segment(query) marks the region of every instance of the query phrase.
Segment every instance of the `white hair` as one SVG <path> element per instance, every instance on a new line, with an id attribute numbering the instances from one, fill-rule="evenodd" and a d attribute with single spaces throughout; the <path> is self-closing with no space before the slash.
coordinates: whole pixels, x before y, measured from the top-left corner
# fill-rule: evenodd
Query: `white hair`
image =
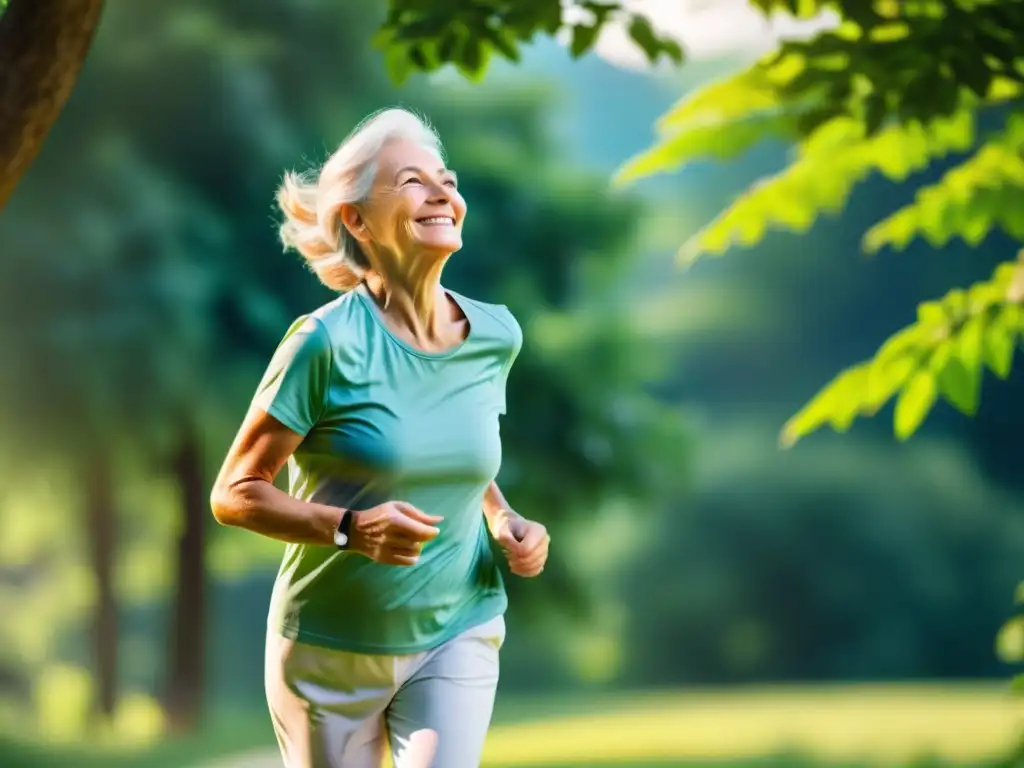
<path id="1" fill-rule="evenodd" d="M 295 248 L 325 286 L 338 291 L 349 291 L 361 282 L 369 265 L 357 241 L 341 222 L 340 213 L 342 205 L 363 202 L 370 192 L 377 170 L 377 159 L 382 148 L 393 140 L 409 140 L 435 152 L 444 160 L 443 148 L 438 134 L 426 119 L 407 109 L 390 108 L 373 113 L 360 122 L 322 167 L 302 173 L 287 172 L 275 198 L 285 218 L 280 228 L 280 237 L 286 248 Z"/>

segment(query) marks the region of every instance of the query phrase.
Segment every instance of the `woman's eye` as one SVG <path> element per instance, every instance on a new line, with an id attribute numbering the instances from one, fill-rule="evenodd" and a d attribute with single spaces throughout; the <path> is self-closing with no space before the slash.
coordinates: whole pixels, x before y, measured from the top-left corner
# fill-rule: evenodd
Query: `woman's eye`
<path id="1" fill-rule="evenodd" d="M 421 183 L 419 179 L 415 177 L 412 177 L 403 182 L 403 186 L 406 186 L 410 184 L 419 184 Z"/>
<path id="2" fill-rule="evenodd" d="M 453 179 L 447 179 L 444 183 L 445 185 L 453 188 L 457 188 L 457 182 Z"/>

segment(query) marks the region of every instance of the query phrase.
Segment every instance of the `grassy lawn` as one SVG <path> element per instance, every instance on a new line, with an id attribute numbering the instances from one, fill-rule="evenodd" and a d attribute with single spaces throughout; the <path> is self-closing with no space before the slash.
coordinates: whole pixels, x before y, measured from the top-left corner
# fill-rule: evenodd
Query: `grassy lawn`
<path id="1" fill-rule="evenodd" d="M 1024 721 L 1024 705 L 1010 699 L 1004 689 L 967 686 L 837 686 L 826 687 L 649 694 L 573 703 L 569 701 L 550 711 L 543 702 L 529 715 L 523 706 L 521 722 L 511 722 L 514 710 L 498 720 L 488 739 L 487 755 L 490 766 L 597 765 L 602 761 L 634 766 L 655 760 L 670 763 L 757 759 L 765 755 L 797 753 L 822 764 L 849 761 L 891 765 L 906 764 L 928 754 L 949 762 L 967 764 L 1009 752 Z"/>
<path id="2" fill-rule="evenodd" d="M 603 766 L 623 768 L 747 768 L 833 768 L 945 766 L 960 768 L 991 765 L 1011 749 L 1022 723 L 1022 705 L 1009 699 L 1004 689 L 991 686 L 840 686 L 746 690 L 534 698 L 501 698 L 486 750 L 485 768 L 581 768 Z M 186 740 L 170 741 L 141 752 L 65 750 L 0 743 L 0 766 L 7 768 L 201 768 L 211 764 L 225 768 L 279 768 L 266 714 L 255 713 L 212 720 L 205 732 Z"/>

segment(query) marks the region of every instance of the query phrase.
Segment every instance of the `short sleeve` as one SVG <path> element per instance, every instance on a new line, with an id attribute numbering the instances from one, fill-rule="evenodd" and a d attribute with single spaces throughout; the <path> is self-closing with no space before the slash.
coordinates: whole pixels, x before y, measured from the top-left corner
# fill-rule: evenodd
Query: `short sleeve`
<path id="1" fill-rule="evenodd" d="M 508 378 L 512 367 L 516 360 L 521 350 L 523 342 L 523 337 L 521 328 L 513 315 L 506 309 L 507 326 L 508 334 L 507 343 L 504 347 L 506 358 L 497 383 L 500 388 L 500 402 L 499 411 L 501 415 L 505 415 L 507 407 L 507 398 L 506 394 Z"/>
<path id="2" fill-rule="evenodd" d="M 253 402 L 290 429 L 303 436 L 309 433 L 323 414 L 327 400 L 332 366 L 332 351 L 328 332 L 321 321 L 311 316 L 305 316 L 294 322 L 278 346 L 258 387 Z"/>

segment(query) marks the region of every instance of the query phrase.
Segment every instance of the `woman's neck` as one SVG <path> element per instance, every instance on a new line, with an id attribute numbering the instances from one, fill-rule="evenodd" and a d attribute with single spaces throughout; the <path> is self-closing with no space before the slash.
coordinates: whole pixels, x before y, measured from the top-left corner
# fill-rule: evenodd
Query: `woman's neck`
<path id="1" fill-rule="evenodd" d="M 452 337 L 461 330 L 453 328 L 453 319 L 449 302 L 440 283 L 444 261 L 431 259 L 411 259 L 411 268 L 388 270 L 387 275 L 379 272 L 369 274 L 366 283 L 389 324 L 403 335 L 408 335 L 415 344 L 428 347 L 448 346 L 461 340 Z"/>

